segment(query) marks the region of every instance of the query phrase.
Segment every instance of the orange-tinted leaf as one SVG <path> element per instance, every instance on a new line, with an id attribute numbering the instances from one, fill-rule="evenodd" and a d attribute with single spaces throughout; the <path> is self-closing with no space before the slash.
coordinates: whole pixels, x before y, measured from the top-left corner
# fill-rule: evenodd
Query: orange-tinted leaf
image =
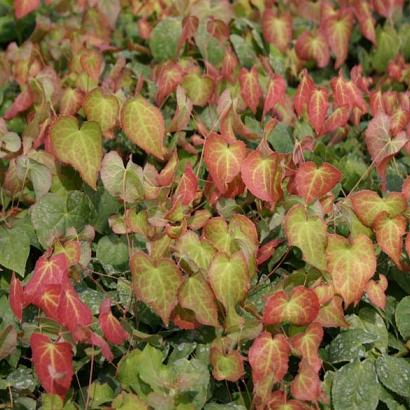
<path id="1" fill-rule="evenodd" d="M 65 395 L 70 387 L 73 374 L 72 351 L 71 344 L 64 342 L 59 342 L 53 343 L 48 336 L 41 334 L 33 333 L 30 340 L 32 352 L 32 359 L 36 373 L 43 387 L 47 393 L 56 394 L 64 398 Z"/>
<path id="2" fill-rule="evenodd" d="M 158 89 L 156 97 L 156 103 L 159 107 L 168 95 L 175 91 L 177 87 L 181 82 L 183 77 L 183 71 L 179 64 L 172 62 L 168 62 L 160 67 L 156 82 Z"/>
<path id="3" fill-rule="evenodd" d="M 174 308 L 178 302 L 178 292 L 183 280 L 181 273 L 175 263 L 170 259 L 163 258 L 154 261 L 151 257 L 142 252 L 136 252 L 131 256 L 130 264 L 133 280 L 133 289 L 137 298 L 147 304 L 154 312 L 160 316 L 166 326 L 168 326 L 170 316 Z"/>
<path id="4" fill-rule="evenodd" d="M 262 24 L 262 29 L 264 38 L 267 42 L 272 44 L 276 46 L 282 53 L 286 52 L 289 44 L 292 38 L 292 18 L 290 14 L 286 13 L 280 16 L 276 15 L 270 8 L 266 8 L 263 15 Z"/>
<path id="5" fill-rule="evenodd" d="M 302 72 L 302 78 L 299 84 L 294 97 L 294 107 L 297 114 L 299 116 L 307 109 L 311 96 L 315 88 L 314 82 L 305 69 Z"/>
<path id="6" fill-rule="evenodd" d="M 28 303 L 32 303 L 34 299 L 41 294 L 47 285 L 63 285 L 68 283 L 68 265 L 66 256 L 63 254 L 59 254 L 53 256 L 48 259 L 46 255 L 41 256 L 36 263 L 33 275 L 27 284 L 24 291 L 26 300 Z"/>
<path id="7" fill-rule="evenodd" d="M 375 23 L 369 3 L 362 0 L 354 2 L 354 9 L 358 22 L 359 20 L 360 29 L 364 37 L 365 37 L 374 44 L 376 44 L 376 38 Z"/>
<path id="8" fill-rule="evenodd" d="M 100 307 L 99 324 L 102 331 L 106 339 L 111 343 L 121 345 L 128 339 L 129 335 L 125 330 L 116 317 L 112 314 L 111 307 L 111 302 L 109 298 L 107 298 L 101 303 Z"/>
<path id="9" fill-rule="evenodd" d="M 223 194 L 226 190 L 228 185 L 240 172 L 242 163 L 246 155 L 246 145 L 241 141 L 229 142 L 221 135 L 213 133 L 207 137 L 203 150 L 204 160 L 208 170 L 218 190 Z"/>
<path id="10" fill-rule="evenodd" d="M 324 88 L 315 88 L 312 92 L 308 105 L 308 117 L 311 124 L 318 135 L 320 135 L 321 131 L 324 126 L 325 121 L 329 105 L 328 102 L 328 91 Z"/>
<path id="11" fill-rule="evenodd" d="M 261 87 L 259 83 L 259 77 L 258 72 L 255 66 L 250 70 L 245 69 L 247 68 L 242 68 L 239 75 L 240 92 L 243 99 L 245 103 L 252 111 L 255 115 L 260 100 L 262 96 L 262 92 Z"/>
<path id="12" fill-rule="evenodd" d="M 158 182 L 160 186 L 167 186 L 171 184 L 174 178 L 178 163 L 178 155 L 176 149 L 172 154 L 166 165 L 161 171 L 157 177 L 157 182 Z"/>
<path id="13" fill-rule="evenodd" d="M 195 197 L 198 186 L 198 179 L 193 171 L 192 166 L 189 162 L 185 167 L 184 173 L 183 174 L 178 185 L 174 195 L 174 201 L 181 201 L 182 205 L 187 206 L 191 204 Z"/>
<path id="14" fill-rule="evenodd" d="M 261 246 L 258 250 L 257 257 L 257 263 L 258 265 L 262 264 L 269 259 L 272 255 L 277 246 L 283 242 L 283 240 L 278 239 L 274 239 L 270 241 Z"/>
<path id="15" fill-rule="evenodd" d="M 404 216 L 400 215 L 393 217 L 388 216 L 387 212 L 382 212 L 376 217 L 373 225 L 373 229 L 376 235 L 377 242 L 383 251 L 394 261 L 397 266 L 401 269 L 400 259 L 403 246 L 403 237 L 406 232 L 407 221 Z"/>
<path id="16" fill-rule="evenodd" d="M 179 295 L 179 300 L 180 304 L 183 308 L 191 310 L 195 313 L 195 317 L 198 322 L 202 324 L 215 327 L 219 327 L 218 317 L 218 313 L 215 298 L 213 293 L 207 282 L 203 278 L 201 274 L 197 274 L 188 278 L 181 287 Z"/>
<path id="17" fill-rule="evenodd" d="M 370 300 L 373 304 L 381 309 L 385 309 L 386 301 L 386 296 L 385 292 L 387 288 L 388 284 L 387 278 L 380 273 L 378 281 L 371 279 L 366 286 L 365 290 Z"/>
<path id="18" fill-rule="evenodd" d="M 27 90 L 22 91 L 15 99 L 13 103 L 8 109 L 4 115 L 4 119 L 9 120 L 13 118 L 19 114 L 20 113 L 25 111 L 31 107 L 34 101 L 33 98 L 32 94 L 29 89 L 25 89 Z"/>
<path id="19" fill-rule="evenodd" d="M 274 153 L 266 155 L 261 152 L 256 150 L 249 153 L 243 162 L 241 168 L 242 179 L 249 191 L 259 199 L 270 202 L 277 202 L 282 196 L 282 186 L 281 188 L 282 172 L 280 162 L 282 158 L 280 154 Z"/>
<path id="20" fill-rule="evenodd" d="M 77 326 L 87 326 L 91 324 L 93 319 L 91 309 L 83 302 L 82 302 L 78 294 L 74 288 L 70 284 L 66 284 L 63 288 L 61 293 L 59 302 L 58 311 L 59 321 L 72 332 L 74 331 Z"/>
<path id="21" fill-rule="evenodd" d="M 20 19 L 40 7 L 40 0 L 14 0 L 13 2 L 16 19 Z"/>
<path id="22" fill-rule="evenodd" d="M 215 379 L 219 381 L 226 380 L 233 382 L 238 381 L 244 374 L 244 369 L 243 362 L 244 360 L 239 351 L 236 350 L 231 352 L 225 353 L 216 347 L 212 347 L 210 354 L 210 360 L 212 367 L 212 374 Z"/>
<path id="23" fill-rule="evenodd" d="M 332 16 L 327 17 L 322 23 L 324 28 L 329 45 L 336 58 L 335 67 L 337 69 L 344 63 L 347 57 L 350 37 L 353 25 L 353 17 L 349 9 L 345 11 L 341 11 Z"/>
<path id="24" fill-rule="evenodd" d="M 68 267 L 73 266 L 80 263 L 81 253 L 81 244 L 79 240 L 70 240 L 62 244 L 58 241 L 55 245 L 54 255 L 62 254 L 66 255 Z"/>
<path id="25" fill-rule="evenodd" d="M 165 129 L 164 120 L 161 111 L 139 95 L 130 99 L 123 105 L 121 112 L 121 122 L 124 132 L 128 138 L 146 152 L 153 155 L 159 159 L 163 159 L 165 150 L 164 143 Z"/>
<path id="26" fill-rule="evenodd" d="M 398 192 L 393 192 L 389 193 L 382 199 L 376 192 L 368 190 L 362 190 L 352 195 L 351 200 L 354 212 L 363 224 L 369 227 L 371 227 L 378 215 L 385 211 L 392 218 L 397 216 L 404 212 L 407 207 L 407 203 L 403 194 Z"/>
<path id="27" fill-rule="evenodd" d="M 362 296 L 367 283 L 375 273 L 376 267 L 376 256 L 373 244 L 367 236 L 361 234 L 349 241 L 348 239 L 336 234 L 330 234 L 328 237 L 328 244 L 326 252 L 328 263 L 328 269 L 333 281 L 334 288 L 336 293 L 342 296 L 346 307 L 352 303 L 357 304 Z"/>
<path id="28" fill-rule="evenodd" d="M 288 212 L 285 218 L 285 230 L 289 245 L 296 246 L 302 250 L 303 254 L 303 259 L 308 263 L 316 267 L 321 270 L 326 270 L 325 250 L 327 241 L 327 226 L 325 222 L 318 217 L 308 215 L 306 210 L 303 205 L 294 205 Z"/>
<path id="29" fill-rule="evenodd" d="M 342 127 L 346 125 L 350 116 L 351 110 L 348 106 L 343 106 L 335 109 L 335 111 L 326 119 L 323 127 L 320 134 L 326 134 L 326 133 L 335 131 L 337 128 Z"/>
<path id="30" fill-rule="evenodd" d="M 239 325 L 243 323 L 243 318 L 239 316 L 236 310 L 236 306 L 244 299 L 248 290 L 250 283 L 247 262 L 241 250 L 230 256 L 223 253 L 217 253 L 212 262 L 208 272 L 208 280 L 217 299 L 224 307 L 226 314 L 226 320 L 225 325 L 227 328 Z"/>
<path id="31" fill-rule="evenodd" d="M 317 401 L 321 394 L 321 382 L 317 370 L 312 367 L 303 360 L 299 365 L 299 371 L 297 375 L 293 381 L 291 385 L 291 390 L 292 396 L 299 400 L 310 401 Z"/>
<path id="32" fill-rule="evenodd" d="M 290 348 L 286 339 L 283 334 L 278 334 L 273 337 L 270 333 L 265 331 L 260 334 L 253 342 L 248 354 L 248 358 L 252 371 L 252 378 L 254 385 L 254 393 L 258 400 L 263 404 L 267 402 L 272 390 L 274 383 L 280 382 L 286 374 L 288 370 L 288 363 L 290 352 Z"/>
<path id="33" fill-rule="evenodd" d="M 10 287 L 9 300 L 10 306 L 14 314 L 18 319 L 20 321 L 22 321 L 22 316 L 24 304 L 24 291 L 20 281 L 16 277 L 13 271 L 12 278 L 10 283 Z"/>
<path id="34" fill-rule="evenodd" d="M 295 178 L 295 183 L 298 194 L 303 197 L 308 204 L 322 197 L 334 188 L 335 185 L 341 180 L 342 176 L 341 172 L 336 168 L 330 164 L 325 162 L 321 166 L 317 167 L 315 163 L 311 161 L 302 164 L 297 170 Z"/>
<path id="35" fill-rule="evenodd" d="M 336 106 L 341 107 L 348 107 L 352 108 L 357 107 L 366 112 L 367 110 L 367 105 L 364 99 L 361 91 L 356 84 L 352 81 L 346 80 L 340 71 L 338 76 L 333 78 L 330 83 L 333 91 L 333 95 Z"/>
<path id="36" fill-rule="evenodd" d="M 329 302 L 320 308 L 319 313 L 315 321 L 320 324 L 324 327 L 348 327 L 348 325 L 344 318 L 344 312 L 342 307 L 343 299 L 336 295 Z"/>
<path id="37" fill-rule="evenodd" d="M 263 323 L 268 324 L 277 324 L 285 322 L 288 322 L 299 326 L 311 323 L 316 317 L 319 311 L 319 302 L 314 291 L 299 285 L 288 295 L 285 291 L 278 291 L 276 292 L 268 298 L 265 304 L 263 315 Z"/>
<path id="38" fill-rule="evenodd" d="M 263 116 L 274 108 L 277 103 L 282 103 L 286 93 L 286 81 L 281 75 L 275 74 L 270 80 L 269 84 L 264 103 Z"/>
<path id="39" fill-rule="evenodd" d="M 320 68 L 327 66 L 330 57 L 329 50 L 325 35 L 321 31 L 314 32 L 304 31 L 298 38 L 296 42 L 295 49 L 298 56 L 300 58 L 303 60 L 315 60 L 317 64 Z"/>
<path id="40" fill-rule="evenodd" d="M 97 82 L 103 70 L 104 64 L 104 60 L 102 54 L 94 50 L 86 50 L 80 57 L 80 63 L 82 68 L 89 77 Z"/>

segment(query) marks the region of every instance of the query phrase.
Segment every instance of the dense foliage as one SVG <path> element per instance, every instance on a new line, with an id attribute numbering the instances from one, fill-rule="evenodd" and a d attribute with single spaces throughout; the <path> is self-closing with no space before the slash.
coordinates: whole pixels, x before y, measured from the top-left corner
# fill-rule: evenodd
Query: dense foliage
<path id="1" fill-rule="evenodd" d="M 177 410 L 261 409 L 282 410 L 323 409 L 345 410 L 410 409 L 410 176 L 410 3 L 403 0 L 233 0 L 14 0 L 0 0 L 0 313 L 0 408 L 59 410 L 111 408 Z"/>

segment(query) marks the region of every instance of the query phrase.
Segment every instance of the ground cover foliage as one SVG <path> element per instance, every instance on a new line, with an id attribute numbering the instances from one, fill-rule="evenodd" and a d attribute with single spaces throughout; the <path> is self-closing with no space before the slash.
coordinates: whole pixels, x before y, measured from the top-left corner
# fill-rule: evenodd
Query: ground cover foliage
<path id="1" fill-rule="evenodd" d="M 409 224 L 410 171 L 410 3 L 402 0 L 341 1 L 276 0 L 194 1 L 178 0 L 0 0 L 0 370 L 0 408 L 29 409 L 145 409 L 176 410 L 266 409 L 279 410 L 326 409 L 406 409 L 410 407 L 410 243 Z"/>

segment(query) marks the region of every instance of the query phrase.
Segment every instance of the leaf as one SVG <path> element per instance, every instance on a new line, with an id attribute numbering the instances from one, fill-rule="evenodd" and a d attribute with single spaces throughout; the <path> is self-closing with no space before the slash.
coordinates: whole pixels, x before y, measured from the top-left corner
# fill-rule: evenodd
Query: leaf
<path id="1" fill-rule="evenodd" d="M 13 272 L 10 284 L 10 289 L 9 300 L 10 306 L 14 314 L 21 323 L 22 320 L 22 316 L 24 304 L 24 292 L 23 287 L 20 281 L 16 277 L 14 272 Z"/>
<path id="2" fill-rule="evenodd" d="M 376 367 L 377 375 L 382 384 L 392 391 L 404 397 L 410 397 L 410 386 L 409 382 L 410 378 L 410 364 L 406 359 L 398 357 L 383 355 L 376 360 Z"/>
<path id="3" fill-rule="evenodd" d="M 17 346 L 17 334 L 16 330 L 13 325 L 8 325 L 3 328 L 0 332 L 0 360 L 2 360 L 13 354 Z"/>
<path id="4" fill-rule="evenodd" d="M 220 349 L 213 347 L 210 353 L 210 362 L 213 368 L 212 373 L 214 378 L 219 381 L 227 380 L 233 382 L 238 381 L 244 374 L 244 367 L 243 362 L 244 360 L 239 351 L 235 350 L 224 354 Z"/>
<path id="5" fill-rule="evenodd" d="M 295 49 L 297 56 L 303 60 L 315 60 L 319 68 L 322 68 L 328 65 L 330 57 L 329 53 L 329 49 L 327 44 L 325 35 L 319 31 L 316 32 L 304 31 L 298 38 L 296 42 Z"/>
<path id="6" fill-rule="evenodd" d="M 243 99 L 245 103 L 251 110 L 255 115 L 260 100 L 262 96 L 262 91 L 259 82 L 259 77 L 257 69 L 254 65 L 250 71 L 245 68 L 241 68 L 239 76 L 240 92 Z"/>
<path id="7" fill-rule="evenodd" d="M 283 291 L 278 291 L 267 298 L 263 313 L 263 323 L 271 325 L 287 322 L 300 326 L 309 324 L 315 319 L 319 311 L 319 302 L 316 295 L 313 290 L 300 286 L 298 286 L 291 291 L 290 295 L 288 295 Z"/>
<path id="8" fill-rule="evenodd" d="M 155 313 L 159 315 L 166 326 L 168 326 L 170 316 L 174 308 L 178 302 L 178 292 L 183 282 L 181 273 L 173 261 L 169 259 L 163 258 L 155 261 L 150 257 L 142 252 L 135 252 L 131 257 L 130 263 L 133 281 L 133 289 L 137 298 L 147 304 Z"/>
<path id="9" fill-rule="evenodd" d="M 276 46 L 282 53 L 286 52 L 290 42 L 292 38 L 292 18 L 290 14 L 286 13 L 280 16 L 276 15 L 272 9 L 266 8 L 263 15 L 262 22 L 262 29 L 264 38 L 267 42 L 272 44 Z"/>
<path id="10" fill-rule="evenodd" d="M 59 342 L 53 343 L 48 336 L 41 334 L 33 333 L 30 340 L 33 362 L 36 373 L 43 387 L 48 393 L 57 394 L 63 398 L 70 387 L 73 374 L 72 352 L 71 345 L 65 342 Z"/>
<path id="11" fill-rule="evenodd" d="M 297 88 L 296 93 L 294 97 L 294 107 L 297 114 L 300 117 L 302 113 L 306 110 L 309 104 L 311 96 L 315 88 L 315 85 L 312 79 L 309 75 L 306 70 L 302 70 L 302 78 Z"/>
<path id="12" fill-rule="evenodd" d="M 73 168 L 79 172 L 83 180 L 94 189 L 96 189 L 96 184 L 103 154 L 101 130 L 99 126 L 96 122 L 84 122 L 80 128 L 76 118 L 68 116 L 60 116 L 53 124 L 50 131 L 52 145 L 57 158 L 63 162 L 70 164 Z"/>
<path id="13" fill-rule="evenodd" d="M 94 88 L 86 97 L 83 103 L 83 108 L 88 120 L 97 122 L 100 126 L 103 133 L 114 128 L 117 122 L 119 111 L 119 105 L 117 97 L 114 95 L 105 95 L 100 88 Z"/>
<path id="14" fill-rule="evenodd" d="M 212 95 L 214 91 L 214 84 L 212 80 L 209 76 L 199 75 L 195 73 L 192 73 L 185 76 L 182 82 L 182 86 L 185 90 L 186 94 L 193 104 L 197 106 L 204 107 L 208 102 Z"/>
<path id="15" fill-rule="evenodd" d="M 148 410 L 148 405 L 143 402 L 137 395 L 123 391 L 113 400 L 112 405 L 115 410 Z"/>
<path id="16" fill-rule="evenodd" d="M 218 320 L 218 313 L 215 298 L 210 287 L 200 274 L 197 274 L 186 279 L 179 292 L 179 302 L 181 306 L 194 312 L 196 320 L 201 324 L 216 327 L 220 327 Z"/>
<path id="17" fill-rule="evenodd" d="M 386 305 L 386 297 L 385 292 L 387 288 L 388 284 L 387 278 L 383 275 L 379 273 L 379 281 L 374 281 L 376 280 L 371 279 L 366 286 L 365 291 L 371 302 L 371 303 L 381 309 L 385 309 Z"/>
<path id="18" fill-rule="evenodd" d="M 243 320 L 236 311 L 236 305 L 244 299 L 250 285 L 249 280 L 249 276 L 247 262 L 241 250 L 230 256 L 223 253 L 217 253 L 213 260 L 209 269 L 207 278 L 217 299 L 223 305 L 226 315 L 225 327 L 229 328 L 241 324 Z"/>
<path id="19" fill-rule="evenodd" d="M 401 264 L 400 260 L 403 247 L 403 237 L 406 233 L 407 219 L 401 215 L 392 218 L 388 216 L 387 212 L 381 212 L 376 218 L 373 224 L 373 228 L 376 235 L 377 242 L 381 248 L 394 262 L 401 269 Z"/>
<path id="20" fill-rule="evenodd" d="M 48 167 L 39 162 L 25 156 L 20 156 L 16 162 L 17 167 L 16 170 L 18 178 L 23 181 L 27 178 L 31 181 L 37 199 L 46 194 L 50 190 L 52 183 L 52 176 L 50 171 Z"/>
<path id="21" fill-rule="evenodd" d="M 320 308 L 319 313 L 316 319 L 316 321 L 324 327 L 347 327 L 348 325 L 344 318 L 344 313 L 342 305 L 343 301 L 342 298 L 336 295 L 331 299 L 332 300 Z"/>
<path id="22" fill-rule="evenodd" d="M 121 124 L 124 132 L 128 138 L 146 152 L 162 160 L 166 151 L 164 145 L 165 129 L 164 120 L 161 111 L 141 96 L 128 99 L 123 106 L 121 112 Z"/>
<path id="23" fill-rule="evenodd" d="M 255 150 L 250 152 L 246 157 L 241 166 L 241 173 L 242 179 L 246 186 L 253 195 L 262 200 L 270 202 L 277 202 L 282 196 L 281 179 L 282 181 L 282 172 L 280 162 L 282 158 L 280 154 L 274 153 L 269 155 L 265 155 L 260 152 Z"/>
<path id="24" fill-rule="evenodd" d="M 223 193 L 227 190 L 229 183 L 240 173 L 242 164 L 246 156 L 246 145 L 241 141 L 228 141 L 221 135 L 212 132 L 206 139 L 203 151 L 204 161 L 215 185 L 220 192 Z"/>
<path id="25" fill-rule="evenodd" d="M 299 166 L 296 172 L 295 179 L 295 184 L 298 195 L 302 196 L 306 201 L 308 205 L 315 200 L 322 197 L 334 188 L 337 183 L 341 181 L 342 175 L 340 171 L 330 164 L 325 162 L 321 166 L 317 167 L 315 163 L 311 161 L 308 161 Z"/>
<path id="26" fill-rule="evenodd" d="M 58 313 L 59 321 L 73 333 L 78 326 L 89 326 L 92 322 L 93 319 L 91 310 L 85 303 L 81 301 L 80 297 L 71 284 L 68 284 L 63 287 L 60 297 L 58 309 Z"/>
<path id="27" fill-rule="evenodd" d="M 397 327 L 400 333 L 404 340 L 410 339 L 410 296 L 406 296 L 401 299 L 396 308 L 395 315 L 395 319 Z"/>
<path id="28" fill-rule="evenodd" d="M 0 228 L 0 265 L 4 266 L 5 268 L 18 273 L 20 276 L 24 276 L 26 264 L 30 250 L 30 238 L 27 232 L 21 227 L 15 226 L 10 229 L 2 225 Z"/>
<path id="29" fill-rule="evenodd" d="M 26 303 L 33 303 L 33 301 L 43 293 L 47 285 L 64 285 L 68 283 L 68 262 L 66 257 L 64 254 L 54 255 L 48 258 L 46 253 L 37 260 L 33 274 L 29 281 L 24 288 L 24 295 Z"/>
<path id="30" fill-rule="evenodd" d="M 36 294 L 33 298 L 32 302 L 37 306 L 45 313 L 47 317 L 56 321 L 60 320 L 58 308 L 60 303 L 60 298 L 62 291 L 63 287 L 58 284 L 49 284 L 45 285 L 41 293 Z"/>
<path id="31" fill-rule="evenodd" d="M 335 109 L 335 111 L 326 119 L 322 129 L 321 130 L 321 134 L 324 134 L 335 131 L 340 127 L 346 126 L 349 119 L 351 112 L 351 108 L 344 106 Z"/>
<path id="32" fill-rule="evenodd" d="M 100 308 L 99 323 L 100 327 L 103 332 L 105 338 L 111 343 L 119 345 L 123 344 L 129 337 L 128 333 L 123 327 L 118 320 L 112 313 L 111 308 L 111 302 L 109 298 L 105 298 L 103 302 L 101 303 Z"/>
<path id="33" fill-rule="evenodd" d="M 156 82 L 158 89 L 156 96 L 156 105 L 161 106 L 164 101 L 171 93 L 175 91 L 178 85 L 182 82 L 183 76 L 183 70 L 179 64 L 170 61 L 165 63 L 161 66 L 157 77 Z"/>
<path id="34" fill-rule="evenodd" d="M 382 199 L 376 192 L 368 190 L 363 190 L 356 193 L 352 194 L 351 199 L 353 210 L 363 224 L 369 227 L 373 226 L 376 219 L 381 213 L 386 212 L 392 219 L 404 212 L 407 207 L 407 203 L 405 198 L 402 193 L 394 192 L 389 193 Z"/>
<path id="35" fill-rule="evenodd" d="M 271 77 L 268 87 L 264 103 L 263 113 L 262 118 L 267 113 L 273 109 L 277 103 L 283 103 L 286 93 L 286 80 L 280 75 L 276 74 Z"/>
<path id="36" fill-rule="evenodd" d="M 269 332 L 264 331 L 254 340 L 249 350 L 248 357 L 252 372 L 252 378 L 254 386 L 254 394 L 263 404 L 267 402 L 274 384 L 281 381 L 288 371 L 288 363 L 290 352 L 289 346 L 283 334 L 278 334 L 273 337 Z"/>
<path id="37" fill-rule="evenodd" d="M 116 266 L 121 265 L 127 262 L 129 257 L 128 252 L 128 247 L 126 241 L 119 237 L 114 235 L 110 235 L 101 237 L 97 245 L 96 254 L 96 258 L 102 263 L 108 265 Z"/>
<path id="38" fill-rule="evenodd" d="M 324 88 L 316 88 L 312 91 L 308 106 L 308 117 L 310 122 L 312 126 L 316 132 L 316 134 L 320 135 L 325 123 L 325 118 L 326 118 L 329 105 L 328 102 L 328 91 Z"/>
<path id="39" fill-rule="evenodd" d="M 40 0 L 14 0 L 13 2 L 16 19 L 20 19 L 40 7 Z"/>
<path id="40" fill-rule="evenodd" d="M 326 251 L 326 256 L 328 263 L 328 270 L 332 278 L 334 287 L 337 294 L 341 295 L 346 306 L 352 303 L 357 304 L 362 296 L 367 283 L 375 273 L 376 267 L 376 256 L 373 244 L 367 236 L 361 234 L 349 241 L 348 239 L 336 234 L 330 234 L 328 237 L 328 245 Z"/>
<path id="41" fill-rule="evenodd" d="M 361 362 L 357 361 L 345 365 L 335 373 L 332 389 L 332 400 L 335 410 L 375 410 L 379 400 L 379 387 L 373 362 L 369 359 Z"/>
<path id="42" fill-rule="evenodd" d="M 176 190 L 174 194 L 175 201 L 179 201 L 185 206 L 189 206 L 194 201 L 198 187 L 198 179 L 196 175 L 193 171 L 191 163 L 187 163 L 183 174 L 180 180 Z"/>
<path id="43" fill-rule="evenodd" d="M 67 229 L 73 227 L 78 231 L 82 230 L 85 225 L 91 221 L 94 213 L 94 209 L 90 200 L 85 194 L 79 191 L 70 191 L 67 196 L 54 193 L 48 193 L 37 201 L 32 208 L 31 217 L 32 223 L 40 243 L 45 249 L 52 245 L 55 239 L 65 234 Z"/>
<path id="44" fill-rule="evenodd" d="M 278 239 L 274 239 L 270 241 L 261 246 L 258 250 L 257 257 L 257 264 L 260 265 L 264 263 L 266 261 L 270 259 L 273 254 L 273 253 L 277 246 L 281 244 L 283 241 Z"/>
<path id="45" fill-rule="evenodd" d="M 314 368 L 302 361 L 299 366 L 299 371 L 297 375 L 293 381 L 291 385 L 291 392 L 293 397 L 298 400 L 317 401 L 321 394 L 321 382 L 318 373 Z"/>
<path id="46" fill-rule="evenodd" d="M 153 57 L 158 61 L 162 61 L 171 60 L 177 57 L 177 50 L 179 39 L 182 33 L 182 28 L 181 21 L 176 18 L 166 18 L 158 23 L 152 31 L 149 40 L 149 44 Z"/>
<path id="47" fill-rule="evenodd" d="M 143 176 L 142 169 L 130 160 L 128 162 L 126 167 L 124 167 L 123 161 L 119 154 L 115 151 L 111 151 L 104 156 L 101 168 L 101 178 L 105 188 L 112 196 L 120 198 L 127 202 L 136 202 L 136 201 L 144 198 Z"/>
<path id="48" fill-rule="evenodd" d="M 371 58 L 371 62 L 376 71 L 380 73 L 386 70 L 388 65 L 389 61 L 393 59 L 399 51 L 400 47 L 400 39 L 398 35 L 393 26 L 387 24 L 382 28 L 378 26 L 376 33 L 376 42 L 377 46 L 373 50 Z"/>
<path id="49" fill-rule="evenodd" d="M 285 232 L 290 246 L 296 246 L 302 250 L 303 254 L 303 260 L 321 270 L 326 270 L 326 265 L 325 250 L 327 242 L 327 228 L 326 223 L 316 216 L 309 216 L 302 205 L 294 205 L 288 212 L 285 218 Z"/>

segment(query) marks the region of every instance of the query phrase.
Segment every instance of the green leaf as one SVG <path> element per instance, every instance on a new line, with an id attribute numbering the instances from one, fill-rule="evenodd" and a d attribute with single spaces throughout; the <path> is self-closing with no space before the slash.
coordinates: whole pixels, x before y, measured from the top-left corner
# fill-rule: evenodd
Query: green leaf
<path id="1" fill-rule="evenodd" d="M 153 57 L 157 60 L 161 62 L 172 59 L 177 58 L 177 47 L 182 31 L 181 21 L 176 18 L 167 18 L 156 25 L 150 36 L 149 44 Z"/>
<path id="2" fill-rule="evenodd" d="M 64 406 L 63 399 L 62 401 L 61 397 L 55 394 L 43 394 L 42 397 L 42 410 L 63 410 Z"/>
<path id="3" fill-rule="evenodd" d="M 122 392 L 114 399 L 112 403 L 112 407 L 116 410 L 148 410 L 148 406 L 137 396 L 131 393 Z"/>
<path id="4" fill-rule="evenodd" d="M 240 62 L 244 67 L 250 68 L 254 65 L 257 58 L 254 50 L 250 44 L 245 41 L 243 37 L 235 34 L 234 34 L 229 37 Z"/>
<path id="5" fill-rule="evenodd" d="M 128 247 L 125 239 L 114 235 L 109 236 L 104 236 L 99 240 L 97 245 L 96 256 L 99 261 L 106 265 L 114 265 L 112 266 L 120 265 L 128 261 Z"/>
<path id="6" fill-rule="evenodd" d="M 335 373 L 332 389 L 332 401 L 335 410 L 376 410 L 379 399 L 379 387 L 373 362 L 369 359 L 362 362 L 358 361 L 348 364 L 344 366 Z"/>
<path id="7" fill-rule="evenodd" d="M 387 25 L 382 29 L 378 29 L 377 34 L 377 45 L 374 52 L 372 56 L 372 65 L 378 72 L 382 72 L 386 69 L 389 62 L 399 52 L 400 44 L 400 39 L 393 26 Z"/>
<path id="8" fill-rule="evenodd" d="M 197 31 L 195 35 L 195 41 L 200 52 L 205 61 L 209 61 L 213 65 L 217 66 L 221 63 L 224 58 L 225 52 L 224 46 L 214 37 L 208 32 L 207 28 L 207 24 L 205 20 L 200 23 Z"/>
<path id="9" fill-rule="evenodd" d="M 49 247 L 56 238 L 63 236 L 68 228 L 73 227 L 79 232 L 86 224 L 91 222 L 95 212 L 92 204 L 89 198 L 83 193 L 79 191 L 70 191 L 67 196 L 62 196 L 58 194 L 50 193 L 42 197 L 32 208 L 32 222 L 40 243 L 45 249 Z"/>
<path id="10" fill-rule="evenodd" d="M 0 361 L 9 356 L 15 351 L 17 343 L 17 333 L 13 325 L 9 325 L 0 331 Z"/>
<path id="11" fill-rule="evenodd" d="M 19 179 L 23 181 L 27 178 L 31 181 L 37 199 L 41 197 L 47 193 L 50 189 L 52 184 L 52 178 L 50 170 L 44 165 L 39 162 L 25 156 L 20 156 L 17 160 L 17 169 L 16 169 Z"/>
<path id="12" fill-rule="evenodd" d="M 76 118 L 68 116 L 63 116 L 58 118 L 52 127 L 50 132 L 53 148 L 58 159 L 69 164 L 80 173 L 83 180 L 95 190 L 103 153 L 102 148 L 102 136 L 100 126 L 95 122 L 84 122 L 80 127 Z"/>
<path id="13" fill-rule="evenodd" d="M 0 265 L 1 265 L 10 270 L 17 272 L 20 276 L 24 276 L 26 263 L 29 255 L 30 247 L 30 238 L 29 236 L 22 227 L 16 226 L 9 229 L 5 226 L 0 226 Z"/>
<path id="14" fill-rule="evenodd" d="M 292 139 L 289 128 L 286 124 L 280 123 L 271 131 L 268 137 L 268 140 L 272 146 L 275 151 L 283 153 L 289 153 L 293 152 L 294 145 Z"/>
<path id="15" fill-rule="evenodd" d="M 106 383 L 102 383 L 97 381 L 90 384 L 87 390 L 87 393 L 90 398 L 90 403 L 91 408 L 95 408 L 99 406 L 104 403 L 111 402 L 114 397 L 113 389 Z"/>
<path id="16" fill-rule="evenodd" d="M 390 390 L 404 397 L 410 397 L 410 364 L 407 359 L 385 355 L 378 358 L 376 362 L 376 369 L 379 380 Z"/>
<path id="17" fill-rule="evenodd" d="M 406 340 L 410 338 L 410 296 L 406 296 L 400 301 L 396 308 L 395 315 L 395 319 L 397 327 L 402 337 Z"/>

